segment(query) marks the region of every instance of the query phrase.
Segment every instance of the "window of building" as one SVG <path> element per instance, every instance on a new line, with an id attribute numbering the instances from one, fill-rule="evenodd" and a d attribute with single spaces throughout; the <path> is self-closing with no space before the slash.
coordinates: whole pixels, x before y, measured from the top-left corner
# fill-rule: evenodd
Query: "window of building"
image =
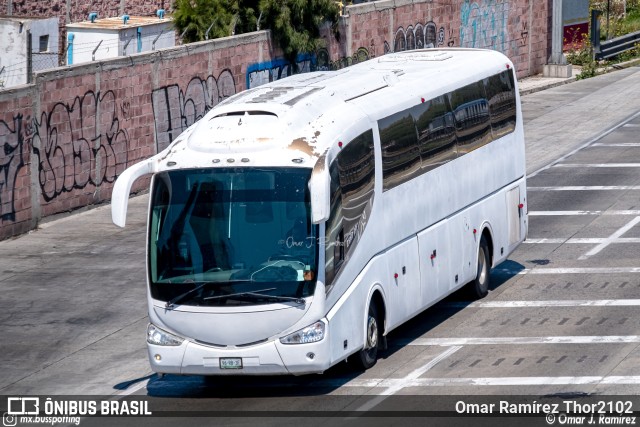
<path id="1" fill-rule="evenodd" d="M 39 37 L 39 52 L 48 52 L 49 50 L 49 35 L 44 35 Z"/>

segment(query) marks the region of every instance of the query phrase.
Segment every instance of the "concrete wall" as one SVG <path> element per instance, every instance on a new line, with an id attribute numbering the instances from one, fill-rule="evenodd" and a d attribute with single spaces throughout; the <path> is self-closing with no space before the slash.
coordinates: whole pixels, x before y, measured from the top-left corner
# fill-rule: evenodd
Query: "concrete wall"
<path id="1" fill-rule="evenodd" d="M 40 19 L 30 21 L 30 28 L 32 36 L 32 61 L 33 71 L 38 71 L 58 67 L 58 52 L 59 40 L 58 21 L 55 17 L 49 19 Z M 42 52 L 39 51 L 40 36 L 48 36 L 48 43 L 47 50 Z"/>
<path id="2" fill-rule="evenodd" d="M 9 87 L 27 83 L 27 32 L 25 26 L 18 21 L 12 20 L 0 19 L 0 38 L 3 42 L 0 45 L 0 68 L 5 67 L 0 76 L 0 88 L 5 87 Z"/>
<path id="3" fill-rule="evenodd" d="M 175 46 L 175 33 L 172 21 L 164 21 L 156 24 L 117 29 L 109 28 L 67 27 L 67 35 L 73 34 L 72 55 L 73 65 L 91 61 L 95 55 L 95 61 L 123 56 L 123 52 L 126 44 L 128 54 L 138 53 L 137 29 L 141 29 L 141 53 Z M 67 55 L 67 65 L 70 65 L 68 61 L 69 55 Z M 153 43 L 155 39 L 155 47 Z"/>
<path id="4" fill-rule="evenodd" d="M 173 0 L 45 0 L 0 0 L 0 15 L 37 17 L 44 18 L 57 17 L 59 22 L 59 44 L 53 50 L 62 55 L 66 38 L 65 24 L 74 23 L 88 20 L 88 13 L 93 12 L 98 12 L 98 18 L 116 17 L 125 14 L 140 16 L 155 16 L 157 9 L 164 9 L 170 12 Z M 60 56 L 61 64 L 66 63 L 63 56 Z"/>
<path id="5" fill-rule="evenodd" d="M 246 88 L 284 77 L 293 69 L 272 44 L 267 31 L 248 34 L 43 72 L 36 75 L 35 84 L 0 92 L 0 154 L 0 240 L 33 229 L 43 217 L 108 200 L 114 180 L 127 167 L 162 150 L 177 136 L 223 99 Z M 409 49 L 428 42 L 438 46 L 492 47 L 506 53 L 515 62 L 519 77 L 540 72 L 547 56 L 548 3 L 531 0 L 454 0 L 448 6 L 428 1 L 386 0 L 346 8 L 349 15 L 340 19 L 340 42 L 325 28 L 326 48 L 312 55 L 302 55 L 297 62 L 300 70 L 338 68 L 381 55 L 396 48 Z M 137 188 L 146 187 L 144 181 Z"/>

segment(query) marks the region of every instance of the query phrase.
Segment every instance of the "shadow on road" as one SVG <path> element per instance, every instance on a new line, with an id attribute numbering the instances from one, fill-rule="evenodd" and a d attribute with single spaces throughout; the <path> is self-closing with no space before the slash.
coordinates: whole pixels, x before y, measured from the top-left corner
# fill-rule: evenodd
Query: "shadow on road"
<path id="1" fill-rule="evenodd" d="M 153 375 L 147 386 L 148 396 L 160 397 L 213 398 L 231 400 L 235 398 L 268 398 L 288 397 L 297 398 L 313 396 L 327 396 L 352 380 L 360 377 L 365 373 L 357 370 L 347 361 L 334 366 L 321 375 L 289 376 L 219 376 L 210 377 L 167 375 L 161 378 Z M 385 359 L 402 350 L 409 342 L 426 335 L 433 329 L 445 322 L 473 302 L 462 288 L 394 330 L 388 336 L 388 349 L 379 352 L 379 358 Z M 524 269 L 523 265 L 512 261 L 508 261 L 497 266 L 491 276 L 491 290 L 495 290 L 502 286 Z M 118 384 L 124 388 L 147 377 Z"/>

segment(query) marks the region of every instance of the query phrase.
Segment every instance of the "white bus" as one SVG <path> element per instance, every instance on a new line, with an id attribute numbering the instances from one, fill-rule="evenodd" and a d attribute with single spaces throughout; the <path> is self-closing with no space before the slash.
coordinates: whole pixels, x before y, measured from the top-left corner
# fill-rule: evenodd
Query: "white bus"
<path id="1" fill-rule="evenodd" d="M 488 294 L 490 269 L 504 260 L 525 238 L 527 229 L 524 137 L 518 89 L 512 63 L 497 51 L 462 49 L 431 49 L 382 56 L 338 71 L 300 74 L 236 94 L 215 107 L 159 154 L 126 170 L 118 179 L 113 190 L 112 215 L 115 225 L 124 226 L 131 184 L 144 174 L 152 174 L 148 223 L 147 256 L 149 324 L 147 338 L 150 364 L 157 373 L 208 375 L 241 374 L 318 374 L 346 358 L 365 369 L 372 366 L 390 331 L 464 285 L 478 298 Z"/>

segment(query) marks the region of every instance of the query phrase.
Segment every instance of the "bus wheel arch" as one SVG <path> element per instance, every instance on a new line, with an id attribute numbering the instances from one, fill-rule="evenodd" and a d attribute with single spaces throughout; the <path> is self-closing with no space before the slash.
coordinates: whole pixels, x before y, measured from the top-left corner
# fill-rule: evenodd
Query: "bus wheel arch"
<path id="1" fill-rule="evenodd" d="M 384 334 L 386 322 L 386 306 L 381 289 L 374 287 L 370 293 L 367 304 L 364 326 L 364 347 L 355 354 L 354 353 L 353 359 L 357 368 L 365 370 L 370 368 L 375 365 L 380 351 L 386 349 L 386 337 Z"/>
<path id="2" fill-rule="evenodd" d="M 488 223 L 483 226 L 481 235 L 481 239 L 484 238 L 488 246 L 489 264 L 489 268 L 493 268 L 494 251 L 494 247 L 491 229 Z"/>
<path id="3" fill-rule="evenodd" d="M 481 299 L 487 295 L 490 285 L 490 272 L 493 261 L 493 240 L 491 236 L 491 232 L 488 225 L 483 228 L 480 239 L 477 245 L 476 260 L 476 276 L 471 282 L 467 284 L 467 295 L 473 299 Z"/>

